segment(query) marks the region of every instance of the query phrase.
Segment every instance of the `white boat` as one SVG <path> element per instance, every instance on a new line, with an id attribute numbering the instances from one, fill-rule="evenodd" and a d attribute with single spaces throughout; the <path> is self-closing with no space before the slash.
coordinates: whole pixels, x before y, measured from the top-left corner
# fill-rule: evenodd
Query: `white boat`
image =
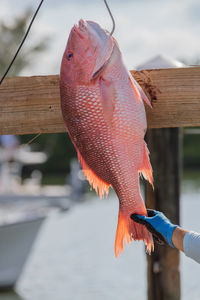
<path id="1" fill-rule="evenodd" d="M 1 210 L 0 233 L 0 290 L 10 289 L 14 286 L 22 272 L 24 266 L 26 262 L 34 242 L 36 238 L 40 228 L 45 218 L 45 214 L 41 212 L 37 211 L 33 212 L 23 212 L 16 213 L 12 215 L 7 214 L 4 219 Z"/>
<path id="2" fill-rule="evenodd" d="M 35 170 L 32 177 L 22 183 L 21 176 L 21 170 L 23 165 L 37 164 L 44 163 L 47 158 L 47 154 L 40 152 L 32 152 L 30 147 L 26 146 L 21 146 L 14 148 L 4 148 L 0 147 L 0 290 L 11 289 L 16 283 L 22 272 L 34 242 L 37 236 L 41 226 L 48 212 L 52 209 L 56 208 L 62 211 L 67 211 L 72 204 L 68 197 L 69 191 L 66 187 L 53 186 L 49 187 L 41 187 L 41 176 L 39 171 Z"/>

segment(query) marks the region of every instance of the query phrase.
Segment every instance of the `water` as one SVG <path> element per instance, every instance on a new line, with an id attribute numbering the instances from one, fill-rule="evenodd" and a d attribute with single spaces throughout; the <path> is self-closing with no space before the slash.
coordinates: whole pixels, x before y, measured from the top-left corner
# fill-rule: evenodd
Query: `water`
<path id="1" fill-rule="evenodd" d="M 53 213 L 43 227 L 42 230 L 21 278 L 16 288 L 16 294 L 12 293 L 0 294 L 0 300 L 66 300 L 70 299 L 77 300 L 97 300 L 146 299 L 146 261 L 143 244 L 139 242 L 134 242 L 126 248 L 122 256 L 116 260 L 114 256 L 114 243 L 118 209 L 118 202 L 113 192 L 108 199 L 102 200 L 95 198 L 77 206 L 69 212 L 65 214 Z M 184 228 L 200 231 L 199 213 L 200 209 L 200 180 L 198 180 L 194 186 L 187 178 L 183 183 L 181 202 L 181 222 Z M 183 300 L 191 299 L 195 300 L 200 299 L 200 288 L 199 284 L 200 266 L 183 254 L 181 255 L 182 297 Z"/>

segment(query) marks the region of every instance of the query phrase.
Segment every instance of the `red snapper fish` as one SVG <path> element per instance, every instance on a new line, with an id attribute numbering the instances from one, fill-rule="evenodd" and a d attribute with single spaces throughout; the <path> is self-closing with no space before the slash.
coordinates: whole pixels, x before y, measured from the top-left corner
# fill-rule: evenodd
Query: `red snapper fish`
<path id="1" fill-rule="evenodd" d="M 153 237 L 143 225 L 135 223 L 129 216 L 134 213 L 147 216 L 146 208 L 140 194 L 139 177 L 140 172 L 153 186 L 152 170 L 149 158 L 149 152 L 145 143 L 144 138 L 147 126 L 143 100 L 151 106 L 150 102 L 139 85 L 133 78 L 124 65 L 118 45 L 115 39 L 95 22 L 80 20 L 78 25 L 74 26 L 71 31 L 61 65 L 60 81 L 61 103 L 62 113 L 67 130 L 75 148 L 84 173 L 90 184 L 101 197 L 108 194 L 111 185 L 119 198 L 119 211 L 115 245 L 115 253 L 116 257 L 122 252 L 126 241 L 130 243 L 132 239 L 145 241 L 147 252 L 151 252 L 153 248 Z"/>

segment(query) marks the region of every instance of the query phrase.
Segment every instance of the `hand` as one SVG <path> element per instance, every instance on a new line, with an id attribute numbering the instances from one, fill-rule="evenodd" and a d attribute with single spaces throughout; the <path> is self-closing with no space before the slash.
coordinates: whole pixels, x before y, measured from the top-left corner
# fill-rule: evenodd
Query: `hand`
<path id="1" fill-rule="evenodd" d="M 174 246 L 172 242 L 172 236 L 174 229 L 178 226 L 173 224 L 172 224 L 168 218 L 162 213 L 158 211 L 154 210 L 147 209 L 147 211 L 148 217 L 136 214 L 132 214 L 130 217 L 136 222 L 145 225 L 147 228 L 153 235 L 157 242 L 162 241 L 169 244 L 170 246 L 174 248 Z"/>

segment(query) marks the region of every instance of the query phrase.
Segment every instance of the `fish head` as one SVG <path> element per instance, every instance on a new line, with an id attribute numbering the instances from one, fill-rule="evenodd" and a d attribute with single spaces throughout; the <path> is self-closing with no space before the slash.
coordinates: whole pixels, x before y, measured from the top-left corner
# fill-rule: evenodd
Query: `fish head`
<path id="1" fill-rule="evenodd" d="M 92 21 L 88 21 L 80 20 L 78 25 L 74 25 L 70 33 L 68 41 L 67 46 L 64 53 L 61 66 L 61 80 L 65 80 L 70 84 L 90 84 L 92 80 L 98 77 L 98 76 L 104 68 L 110 57 L 111 57 L 114 45 L 114 40 L 107 31 L 103 29 L 96 23 Z"/>

